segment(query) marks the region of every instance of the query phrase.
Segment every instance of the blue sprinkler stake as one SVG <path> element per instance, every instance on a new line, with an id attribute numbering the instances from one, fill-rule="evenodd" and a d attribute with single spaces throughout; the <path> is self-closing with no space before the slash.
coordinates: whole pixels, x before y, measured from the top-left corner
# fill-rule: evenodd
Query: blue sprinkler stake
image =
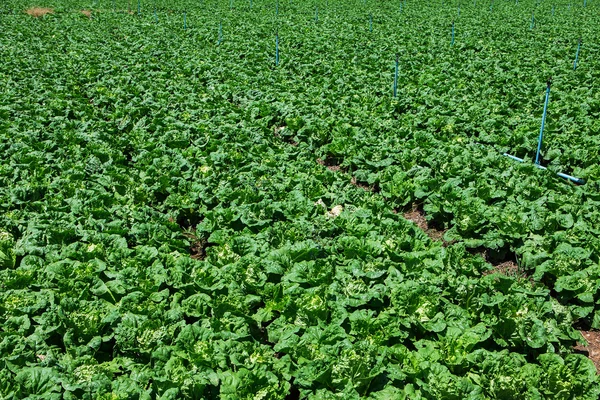
<path id="1" fill-rule="evenodd" d="M 576 50 L 576 55 L 573 66 L 573 70 L 576 70 L 578 63 L 578 58 L 582 41 L 580 37 L 578 44 L 577 51 Z"/>
<path id="2" fill-rule="evenodd" d="M 252 9 L 253 1 L 254 0 L 250 0 L 250 9 Z"/>
<path id="3" fill-rule="evenodd" d="M 538 144 L 535 162 L 534 165 L 538 168 L 543 170 L 547 170 L 547 168 L 539 164 L 539 157 L 541 149 L 543 138 L 543 134 L 547 112 L 547 107 L 549 102 L 549 98 L 551 83 L 551 79 L 549 79 L 547 83 L 547 87 L 545 101 L 539 138 L 538 139 Z M 574 177 L 570 175 L 558 172 L 557 176 L 573 182 L 579 184 L 584 184 L 585 180 L 581 178 Z M 507 153 L 502 154 L 509 158 L 519 162 L 524 162 L 524 159 L 511 155 Z"/>
<path id="4" fill-rule="evenodd" d="M 399 66 L 398 57 L 398 53 L 396 53 L 395 66 L 394 82 L 393 87 L 393 97 L 395 98 L 397 97 L 397 93 L 398 73 Z"/>
<path id="5" fill-rule="evenodd" d="M 140 0 L 138 0 L 137 5 L 137 14 L 140 15 L 141 11 L 141 7 Z"/>
<path id="6" fill-rule="evenodd" d="M 279 2 L 280 1 L 276 0 L 276 16 L 278 16 L 279 12 Z"/>
<path id="7" fill-rule="evenodd" d="M 455 25 L 453 20 L 452 22 L 452 31 L 451 46 L 455 45 L 454 44 L 455 38 Z"/>
<path id="8" fill-rule="evenodd" d="M 555 5 L 553 5 L 552 8 L 552 16 L 556 15 L 555 14 Z"/>
<path id="9" fill-rule="evenodd" d="M 539 159 L 543 138 L 543 136 L 545 124 L 547 113 L 547 109 L 549 101 L 550 90 L 551 86 L 551 79 L 549 79 L 547 83 L 547 87 L 544 106 L 541 126 L 540 130 L 540 134 L 538 140 L 538 144 L 535 162 L 536 165 L 539 165 Z"/>
<path id="10" fill-rule="evenodd" d="M 535 24 L 534 12 L 532 12 L 531 22 L 530 25 L 530 29 L 532 30 L 534 28 Z"/>
<path id="11" fill-rule="evenodd" d="M 403 5 L 401 2 L 399 5 L 399 11 L 401 14 L 402 11 Z"/>
<path id="12" fill-rule="evenodd" d="M 223 23 L 219 22 L 218 39 L 218 43 L 216 44 L 220 45 L 222 41 L 222 24 Z"/>
<path id="13" fill-rule="evenodd" d="M 275 61 L 275 65 L 278 66 L 279 62 L 279 42 L 278 33 L 276 33 L 276 48 Z"/>
<path id="14" fill-rule="evenodd" d="M 587 0 L 584 0 L 584 2 L 583 6 L 586 7 L 587 5 Z"/>

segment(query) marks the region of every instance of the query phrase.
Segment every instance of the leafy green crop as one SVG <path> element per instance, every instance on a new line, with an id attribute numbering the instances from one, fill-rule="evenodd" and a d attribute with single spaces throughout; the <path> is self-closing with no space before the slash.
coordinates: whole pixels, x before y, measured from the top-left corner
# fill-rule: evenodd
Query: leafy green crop
<path id="1" fill-rule="evenodd" d="M 600 388 L 594 363 L 572 349 L 583 337 L 575 327 L 600 327 L 598 303 L 597 167 L 594 149 L 600 100 L 594 86 L 598 73 L 597 6 L 557 4 L 554 17 L 549 3 L 537 5 L 535 30 L 528 30 L 533 1 L 470 5 L 443 3 L 372 1 L 280 2 L 277 16 L 274 2 L 159 1 L 145 4 L 128 15 L 128 2 L 100 0 L 86 5 L 93 18 L 81 14 L 82 4 L 71 0 L 55 1 L 54 13 L 35 18 L 22 12 L 34 4 L 21 0 L 6 0 L 0 7 L 0 84 L 0 376 L 0 398 L 97 399 L 305 399 L 504 399 L 517 398 L 598 399 Z M 534 153 L 546 78 L 554 78 L 543 157 L 549 173 L 503 158 L 503 150 L 530 159 Z M 430 220 L 447 229 L 443 241 L 434 241 L 401 214 L 417 203 Z M 481 249 L 516 258 L 525 278 L 502 273 L 477 254 Z M 585 187 L 568 184 L 553 176 L 554 169 L 587 178 Z M 392 98 L 393 61 L 398 51 L 400 63 L 398 98 Z M 576 72 L 571 67 L 578 37 L 584 44 Z M 274 33 L 279 32 L 280 64 L 275 68 Z M 456 44 L 450 48 L 450 21 L 456 22 Z"/>

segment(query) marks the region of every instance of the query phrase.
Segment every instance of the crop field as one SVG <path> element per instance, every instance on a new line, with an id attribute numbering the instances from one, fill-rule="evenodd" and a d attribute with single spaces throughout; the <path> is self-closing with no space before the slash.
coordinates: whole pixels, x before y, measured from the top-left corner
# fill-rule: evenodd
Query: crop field
<path id="1" fill-rule="evenodd" d="M 0 8 L 0 399 L 412 399 L 598 399 L 600 392 L 600 170 L 600 2 L 596 0 L 190 0 L 2 0 Z M 543 114 L 546 118 L 538 165 L 534 164 Z M 581 179 L 578 183 L 556 175 L 560 172 Z"/>

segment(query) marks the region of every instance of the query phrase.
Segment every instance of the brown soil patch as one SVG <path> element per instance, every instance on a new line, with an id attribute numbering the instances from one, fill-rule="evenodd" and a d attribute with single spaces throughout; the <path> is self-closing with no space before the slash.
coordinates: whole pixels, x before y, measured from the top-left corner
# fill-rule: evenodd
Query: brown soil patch
<path id="1" fill-rule="evenodd" d="M 512 261 L 506 261 L 496 265 L 492 264 L 493 268 L 489 271 L 484 272 L 483 275 L 487 275 L 495 273 L 500 273 L 507 276 L 522 278 L 528 277 L 521 271 L 516 263 Z M 486 261 L 490 261 L 486 259 Z"/>
<path id="2" fill-rule="evenodd" d="M 430 225 L 427 221 L 424 211 L 418 208 L 416 204 L 413 204 L 411 211 L 406 212 L 403 214 L 404 218 L 414 223 L 422 230 L 433 240 L 440 241 L 438 240 L 443 240 L 443 237 L 446 231 Z M 444 242 L 445 244 L 448 242 Z"/>
<path id="3" fill-rule="evenodd" d="M 89 10 L 82 10 L 81 13 L 82 14 L 88 17 L 89 18 L 93 17 L 92 16 L 92 12 Z"/>
<path id="4" fill-rule="evenodd" d="M 428 230 L 428 226 L 427 221 L 423 212 L 418 210 L 414 205 L 412 210 L 404 214 L 404 218 L 415 223 L 418 227 L 424 231 Z"/>
<path id="5" fill-rule="evenodd" d="M 25 11 L 27 14 L 33 17 L 37 18 L 50 14 L 54 13 L 54 11 L 52 8 L 40 7 L 31 7 Z"/>
<path id="6" fill-rule="evenodd" d="M 190 240 L 190 246 L 189 250 L 191 258 L 198 260 L 204 260 L 206 256 L 206 249 L 212 245 L 207 242 L 207 240 L 203 238 L 199 238 L 196 234 L 195 229 L 191 229 L 183 234 L 184 236 Z"/>
<path id="7" fill-rule="evenodd" d="M 499 273 L 509 277 L 529 279 L 532 284 L 536 284 L 531 277 L 530 277 L 521 269 L 516 261 L 505 259 L 499 259 L 497 255 L 493 255 L 489 249 L 481 248 L 468 250 L 474 255 L 478 255 L 484 259 L 488 263 L 492 265 L 492 269 L 483 273 L 483 275 L 490 275 L 495 273 Z"/>
<path id="8" fill-rule="evenodd" d="M 327 157 L 325 160 L 319 158 L 316 160 L 319 165 L 325 166 L 330 170 L 336 172 L 340 171 L 345 173 L 345 169 L 339 165 L 339 160 L 334 158 Z M 354 182 L 353 180 L 353 184 L 355 184 Z"/>
<path id="9" fill-rule="evenodd" d="M 341 167 L 338 165 L 329 165 L 323 160 L 319 158 L 318 160 L 317 158 L 317 163 L 323 166 L 326 166 L 326 168 L 332 171 L 336 172 L 341 170 Z"/>
<path id="10" fill-rule="evenodd" d="M 351 184 L 355 186 L 365 190 L 366 191 L 374 191 L 374 187 L 370 186 L 367 184 L 366 183 L 357 181 L 356 177 L 352 177 L 351 182 Z"/>
<path id="11" fill-rule="evenodd" d="M 588 345 L 586 346 L 579 344 L 573 348 L 576 352 L 584 355 L 591 359 L 596 367 L 597 372 L 600 373 L 600 332 L 596 331 L 583 331 L 582 329 L 581 333 L 588 343 Z"/>

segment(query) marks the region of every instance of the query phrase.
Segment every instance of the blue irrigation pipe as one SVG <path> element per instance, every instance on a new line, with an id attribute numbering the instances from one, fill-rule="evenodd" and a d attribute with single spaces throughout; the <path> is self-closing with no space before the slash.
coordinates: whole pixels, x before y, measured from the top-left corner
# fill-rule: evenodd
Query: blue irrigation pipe
<path id="1" fill-rule="evenodd" d="M 585 180 L 584 179 L 575 177 L 564 173 L 558 172 L 555 174 L 560 177 L 578 184 L 585 184 Z M 507 153 L 502 154 L 509 158 L 522 163 L 526 161 L 525 160 L 521 158 L 511 155 Z M 539 165 L 536 164 L 535 166 L 540 169 L 543 170 L 547 170 L 547 168 L 543 166 Z"/>
<path id="2" fill-rule="evenodd" d="M 140 15 L 141 11 L 141 7 L 140 0 L 138 0 L 137 5 L 137 14 Z"/>
<path id="3" fill-rule="evenodd" d="M 397 92 L 398 76 L 399 62 L 398 57 L 398 53 L 396 53 L 395 66 L 394 82 L 393 87 L 393 95 L 395 99 L 397 96 Z"/>
<path id="4" fill-rule="evenodd" d="M 530 29 L 533 29 L 535 25 L 535 23 L 534 12 L 532 12 L 531 22 L 530 27 Z"/>
<path id="5" fill-rule="evenodd" d="M 551 80 L 548 80 L 547 85 L 544 107 L 540 132 L 535 160 L 534 165 L 538 168 L 544 170 L 548 169 L 539 163 L 539 158 L 542 144 L 543 140 L 543 135 L 547 113 L 547 107 L 548 107 L 551 84 Z M 566 174 L 558 172 L 557 175 L 558 176 L 578 184 L 584 184 L 586 180 L 579 178 Z M 524 162 L 524 159 L 515 156 L 507 153 L 504 153 L 503 155 L 513 160 L 520 162 Z"/>
<path id="6" fill-rule="evenodd" d="M 578 58 L 580 50 L 581 44 L 581 39 L 580 37 L 578 44 L 578 45 L 574 62 L 573 66 L 573 70 L 577 70 L 576 69 L 578 65 Z"/>
<path id="7" fill-rule="evenodd" d="M 276 0 L 276 16 L 280 15 L 279 14 L 279 0 Z"/>
<path id="8" fill-rule="evenodd" d="M 555 5 L 553 5 L 552 8 L 552 16 L 556 15 L 555 14 Z"/>
<path id="9" fill-rule="evenodd" d="M 455 38 L 455 24 L 453 20 L 452 22 L 452 31 L 451 46 L 455 45 L 454 44 Z"/>

